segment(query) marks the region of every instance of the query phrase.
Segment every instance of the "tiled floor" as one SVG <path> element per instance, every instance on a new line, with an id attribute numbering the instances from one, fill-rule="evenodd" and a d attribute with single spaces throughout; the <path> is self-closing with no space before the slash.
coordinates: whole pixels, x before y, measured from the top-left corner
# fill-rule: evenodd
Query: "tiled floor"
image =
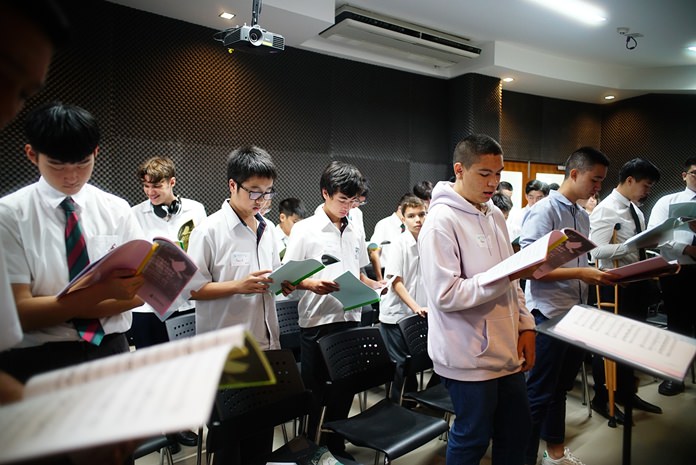
<path id="1" fill-rule="evenodd" d="M 658 415 L 635 411 L 631 455 L 633 465 L 689 465 L 695 462 L 691 448 L 696 443 L 696 387 L 688 378 L 686 392 L 674 397 L 665 397 L 658 394 L 657 389 L 659 382 L 650 377 L 643 377 L 639 394 L 643 399 L 661 406 L 665 413 Z M 579 384 L 569 395 L 567 406 L 567 446 L 587 465 L 618 465 L 622 463 L 622 442 L 623 428 L 609 429 L 606 419 L 596 414 L 589 418 L 587 408 L 581 404 L 581 389 Z M 434 440 L 419 449 L 396 460 L 397 465 L 444 465 L 446 444 L 439 440 Z M 359 461 L 365 464 L 373 464 L 374 452 L 349 445 L 347 449 Z M 174 456 L 176 464 L 192 465 L 196 463 L 195 448 L 186 448 Z M 159 458 L 156 453 L 136 461 L 136 465 L 159 465 Z M 376 391 L 368 393 L 368 402 L 380 400 L 384 393 Z M 282 438 L 279 427 L 276 432 L 276 444 L 280 446 Z M 480 463 L 484 465 L 490 465 L 490 456 L 488 453 Z M 358 410 L 357 398 L 354 404 L 354 411 Z"/>

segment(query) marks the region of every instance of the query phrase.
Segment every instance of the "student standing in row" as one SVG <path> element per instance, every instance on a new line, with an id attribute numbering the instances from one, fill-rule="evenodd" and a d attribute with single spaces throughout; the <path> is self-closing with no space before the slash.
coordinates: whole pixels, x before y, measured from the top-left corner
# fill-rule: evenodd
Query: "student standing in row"
<path id="1" fill-rule="evenodd" d="M 141 227 L 148 235 L 151 240 L 157 237 L 164 237 L 180 244 L 183 249 L 187 250 L 191 231 L 206 218 L 205 208 L 200 202 L 175 195 L 174 190 L 177 180 L 174 162 L 170 157 L 152 157 L 141 164 L 137 171 L 137 176 L 148 199 L 132 208 Z M 129 332 L 137 349 L 169 341 L 164 323 L 148 303 L 134 309 L 132 328 Z M 193 303 L 187 302 L 175 311 L 172 317 L 181 312 L 193 310 Z"/>
<path id="2" fill-rule="evenodd" d="M 493 464 L 522 465 L 529 432 L 530 414 L 523 372 L 534 366 L 534 321 L 527 308 L 516 276 L 507 277 L 486 285 L 479 284 L 482 274 L 513 254 L 503 215 L 490 200 L 500 180 L 500 174 L 504 167 L 502 149 L 496 141 L 485 135 L 470 135 L 456 146 L 453 159 L 455 182 L 439 182 L 434 189 L 428 215 L 418 238 L 422 275 L 428 301 L 428 351 L 437 373 L 448 390 L 453 401 L 455 416 L 447 441 L 447 465 L 478 465 L 492 440 Z"/>
<path id="3" fill-rule="evenodd" d="M 310 417 L 309 437 L 314 437 L 319 421 L 320 407 L 325 400 L 323 394 L 327 373 L 317 342 L 321 337 L 357 327 L 361 319 L 360 309 L 344 311 L 343 306 L 331 293 L 340 289 L 333 279 L 348 271 L 375 289 L 380 284 L 368 278 L 360 271 L 368 262 L 364 231 L 356 227 L 347 216 L 364 189 L 363 177 L 357 168 L 344 162 L 334 161 L 326 167 L 322 174 L 319 187 L 324 203 L 313 216 L 295 224 L 283 261 L 295 260 L 320 259 L 323 254 L 333 255 L 340 260 L 298 284 L 297 288 L 303 291 L 298 303 L 299 323 L 301 330 L 301 372 L 306 386 L 313 391 L 317 406 Z M 347 417 L 354 396 L 348 395 L 341 398 L 334 398 L 327 406 L 325 421 Z M 345 446 L 342 438 L 332 434 L 325 434 L 326 442 L 333 455 L 345 456 Z"/>
<path id="4" fill-rule="evenodd" d="M 680 272 L 675 275 L 659 278 L 666 312 L 668 316 L 667 323 L 668 330 L 694 338 L 696 327 L 696 314 L 693 310 L 693 300 L 688 291 L 696 280 L 696 226 L 691 222 L 691 229 L 679 229 L 674 231 L 672 239 L 658 244 L 661 255 L 667 260 L 677 260 L 681 267 Z M 685 190 L 667 195 L 659 199 L 652 210 L 649 221 L 648 228 L 661 224 L 668 218 L 670 205 L 683 202 L 696 202 L 696 157 L 690 157 L 684 161 L 681 176 L 682 180 L 685 184 Z M 665 379 L 658 388 L 659 393 L 666 396 L 673 396 L 685 391 L 684 383 Z"/>
<path id="5" fill-rule="evenodd" d="M 598 261 L 599 268 L 605 270 L 634 263 L 645 259 L 645 250 L 627 247 L 624 242 L 645 229 L 645 221 L 643 213 L 639 208 L 647 199 L 653 186 L 660 178 L 660 172 L 653 164 L 646 160 L 635 158 L 624 164 L 619 171 L 619 184 L 611 193 L 594 208 L 590 215 L 590 232 L 589 239 L 598 246 L 591 251 L 592 258 Z M 646 321 L 653 290 L 648 280 L 618 286 L 618 314 L 641 321 Z M 634 409 L 638 409 L 653 413 L 662 413 L 660 407 L 649 403 L 636 395 L 636 383 L 632 369 L 622 365 L 617 365 L 617 399 L 621 404 L 630 399 Z M 594 397 L 591 402 L 592 409 L 609 419 L 608 393 L 605 385 L 604 364 L 603 357 L 593 354 Z M 600 295 L 603 302 L 614 302 L 614 286 L 600 287 Z M 615 417 L 618 423 L 623 423 L 623 413 L 615 408 Z"/>
<path id="6" fill-rule="evenodd" d="M 527 465 L 536 465 L 540 438 L 545 440 L 547 445 L 541 465 L 581 465 L 580 461 L 565 447 L 565 421 L 566 393 L 571 389 L 585 355 L 584 351 L 545 334 L 538 334 L 536 338 L 536 364 L 529 373 L 527 381 L 527 391 L 532 414 L 532 430 L 525 461 Z M 589 215 L 576 203 L 580 199 L 588 198 L 600 190 L 609 165 L 609 159 L 601 152 L 590 147 L 584 147 L 575 151 L 566 161 L 565 179 L 557 191 L 550 191 L 549 196 L 539 201 L 530 209 L 522 227 L 519 244 L 523 249 L 553 230 L 572 228 L 585 236 L 589 236 Z M 589 266 L 585 253 L 570 262 L 550 272 L 540 279 L 529 279 L 525 290 L 527 307 L 531 309 L 537 325 L 569 311 L 574 305 L 586 303 L 588 295 L 588 284 L 611 284 L 611 275 Z"/>
<path id="7" fill-rule="evenodd" d="M 131 324 L 130 309 L 144 303 L 135 294 L 144 281 L 142 277 L 134 276 L 135 270 L 118 270 L 107 279 L 58 299 L 56 295 L 92 260 L 97 260 L 111 249 L 130 240 L 143 238 L 143 233 L 126 201 L 88 184 L 98 155 L 100 132 L 96 121 L 90 113 L 79 107 L 57 103 L 51 103 L 38 108 L 27 117 L 24 127 L 28 143 L 25 147 L 26 156 L 38 169 L 41 175 L 39 181 L 0 199 L 0 233 L 13 294 L 25 337 L 18 347 L 0 355 L 0 367 L 24 383 L 31 375 L 130 350 L 125 334 Z"/>
<path id="8" fill-rule="evenodd" d="M 417 314 L 424 318 L 427 318 L 427 305 L 420 267 L 417 241 L 427 213 L 425 203 L 414 195 L 402 199 L 399 208 L 407 229 L 392 246 L 392 258 L 385 271 L 385 276 L 390 278 L 395 276 L 391 286 L 379 305 L 379 329 L 392 359 L 397 363 L 394 381 L 391 388 L 391 399 L 399 404 L 402 386 L 406 384 L 404 392 L 416 391 L 417 385 L 415 376 L 409 379 L 404 378 L 403 367 L 409 352 L 398 324 L 399 320 L 410 315 Z"/>

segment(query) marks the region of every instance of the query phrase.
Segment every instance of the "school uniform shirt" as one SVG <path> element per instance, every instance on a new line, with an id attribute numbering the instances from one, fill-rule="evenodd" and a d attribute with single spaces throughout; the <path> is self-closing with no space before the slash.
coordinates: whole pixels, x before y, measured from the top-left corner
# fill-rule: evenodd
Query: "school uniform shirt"
<path id="1" fill-rule="evenodd" d="M 380 259 L 381 266 L 386 269 L 391 252 L 391 245 L 397 241 L 405 229 L 404 225 L 396 213 L 392 213 L 390 216 L 379 220 L 375 226 L 370 242 L 375 244 L 381 248 Z M 387 244 L 381 244 L 384 242 L 390 242 Z"/>
<path id="2" fill-rule="evenodd" d="M 676 229 L 673 234 L 673 238 L 658 245 L 661 254 L 667 261 L 676 260 L 683 265 L 691 265 L 696 264 L 696 260 L 687 255 L 683 254 L 684 247 L 694 244 L 695 233 L 689 229 Z M 674 203 L 696 201 L 696 193 L 688 188 L 677 193 L 667 195 L 659 199 L 654 206 L 651 212 L 648 224 L 648 228 L 656 226 L 665 221 L 669 216 L 669 206 Z"/>
<path id="3" fill-rule="evenodd" d="M 279 253 L 285 249 L 289 240 L 289 236 L 285 234 L 280 225 L 281 224 L 275 225 L 274 232 L 275 236 Z"/>
<path id="4" fill-rule="evenodd" d="M 354 230 L 359 233 L 366 237 L 364 225 L 364 219 L 362 210 L 358 207 L 354 207 L 349 210 L 347 217 L 351 222 Z M 323 210 L 324 203 L 319 204 L 315 210 L 315 214 Z"/>
<path id="5" fill-rule="evenodd" d="M 243 279 L 253 272 L 266 269 L 273 270 L 280 266 L 279 254 L 272 231 L 260 215 L 256 216 L 260 229 L 264 228 L 260 238 L 239 217 L 226 199 L 219 211 L 212 214 L 191 232 L 188 253 L 208 282 L 222 282 Z M 262 350 L 279 349 L 279 330 L 274 297 L 271 293 L 236 294 L 218 299 L 196 301 L 196 332 L 201 333 L 239 324 L 243 324 L 255 338 Z"/>
<path id="6" fill-rule="evenodd" d="M 19 321 L 5 263 L 4 254 L 0 248 L 0 352 L 13 347 L 22 340 L 23 333 Z"/>
<path id="7" fill-rule="evenodd" d="M 589 216 L 586 211 L 581 208 L 556 190 L 552 190 L 547 197 L 539 201 L 531 208 L 523 224 L 520 239 L 520 247 L 524 248 L 553 230 L 559 230 L 565 228 L 572 228 L 587 237 L 589 233 Z M 528 309 L 538 309 L 545 317 L 550 318 L 563 314 L 570 310 L 574 305 L 586 303 L 588 294 L 588 284 L 578 279 L 572 279 L 556 281 L 545 281 L 529 279 L 524 290 Z M 582 254 L 576 258 L 561 267 L 577 268 L 588 267 L 587 254 Z"/>
<path id="8" fill-rule="evenodd" d="M 284 261 L 313 258 L 320 261 L 323 254 L 333 255 L 341 261 L 327 266 L 316 274 L 312 275 L 310 279 L 333 280 L 348 270 L 359 278 L 361 268 L 369 263 L 364 235 L 349 219 L 342 233 L 331 221 L 322 208 L 312 216 L 294 225 L 285 255 Z M 338 322 L 359 322 L 361 317 L 360 309 L 344 311 L 341 302 L 331 295 L 318 295 L 310 291 L 300 291 L 301 295 L 298 303 L 299 327 L 308 328 Z"/>
<path id="9" fill-rule="evenodd" d="M 69 283 L 69 273 L 64 235 L 66 219 L 60 204 L 66 196 L 49 185 L 44 179 L 40 177 L 39 181 L 0 199 L 0 229 L 10 284 L 29 284 L 32 296 L 52 296 L 57 294 Z M 71 196 L 77 206 L 77 210 L 90 261 L 96 261 L 114 247 L 135 239 L 146 239 L 126 200 L 103 191 L 87 183 L 77 194 Z M 54 326 L 26 332 L 22 342 L 18 347 L 29 347 L 51 342 L 74 341 L 81 340 L 72 322 L 65 322 Z M 100 319 L 105 334 L 122 333 L 130 328 L 132 317 L 130 310 L 117 315 Z"/>
<path id="10" fill-rule="evenodd" d="M 156 215 L 149 199 L 131 208 L 137 220 L 144 232 L 150 236 L 149 239 L 152 240 L 157 237 L 163 237 L 171 240 L 177 242 L 183 241 L 183 234 L 189 235 L 192 230 L 181 230 L 187 223 L 192 222 L 194 228 L 200 224 L 207 216 L 203 204 L 196 201 L 184 198 L 178 198 L 181 206 L 179 212 L 168 217 L 162 218 Z M 147 313 L 154 312 L 154 310 L 149 304 L 145 304 L 132 310 L 136 312 Z M 194 306 L 192 302 L 187 302 L 177 309 L 181 311 L 188 310 Z"/>
<path id="11" fill-rule="evenodd" d="M 630 209 L 632 202 L 627 198 L 614 189 L 607 197 L 598 204 L 590 215 L 590 232 L 589 239 L 598 246 L 590 252 L 594 260 L 599 260 L 599 266 L 603 269 L 609 269 L 630 264 L 640 260 L 638 248 L 625 246 L 624 242 L 637 234 L 635 222 Z M 641 231 L 645 231 L 645 220 L 643 212 L 635 205 L 634 206 L 641 227 Z M 611 242 L 615 231 L 616 233 L 615 241 Z"/>
<path id="12" fill-rule="evenodd" d="M 392 245 L 390 262 L 385 271 L 385 276 L 400 276 L 405 287 L 410 296 L 421 306 L 427 307 L 427 299 L 423 285 L 420 270 L 420 264 L 417 241 L 411 232 L 405 231 Z M 384 323 L 395 324 L 402 318 L 415 313 L 405 304 L 395 291 L 392 285 L 380 303 L 380 311 L 379 320 Z"/>
<path id="13" fill-rule="evenodd" d="M 509 213 L 506 223 L 510 240 L 513 241 L 519 237 L 520 235 L 523 222 L 530 209 L 529 205 L 524 206 L 526 207 L 520 208 L 513 208 Z"/>

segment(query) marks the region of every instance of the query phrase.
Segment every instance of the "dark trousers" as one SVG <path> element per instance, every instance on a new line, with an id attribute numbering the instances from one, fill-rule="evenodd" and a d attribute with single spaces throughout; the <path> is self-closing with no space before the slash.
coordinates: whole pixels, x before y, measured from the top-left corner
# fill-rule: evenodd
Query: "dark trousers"
<path id="1" fill-rule="evenodd" d="M 32 376 L 49 371 L 129 351 L 129 347 L 126 337 L 123 333 L 105 335 L 99 347 L 85 341 L 51 342 L 38 346 L 13 349 L 0 354 L 0 370 L 5 371 L 24 384 Z"/>
<path id="2" fill-rule="evenodd" d="M 325 421 L 344 419 L 348 416 L 354 395 L 353 393 L 338 394 L 327 396 L 326 384 L 328 373 L 317 342 L 321 337 L 345 331 L 359 326 L 358 322 L 339 322 L 308 328 L 301 328 L 301 372 L 303 381 L 306 387 L 312 390 L 315 402 L 309 417 L 308 434 L 310 439 L 314 440 L 319 424 L 322 406 L 326 405 Z M 342 452 L 345 448 L 343 439 L 331 433 L 323 433 L 321 442 L 327 445 L 332 452 Z"/>
<path id="3" fill-rule="evenodd" d="M 526 454 L 525 463 L 530 464 L 536 464 L 540 438 L 552 444 L 562 444 L 565 440 L 566 395 L 572 388 L 586 352 L 550 336 L 538 333 L 536 337 L 536 359 L 534 367 L 528 372 L 527 389 L 532 418 L 532 428 Z M 540 311 L 532 310 L 537 326 L 548 320 Z"/>
<path id="4" fill-rule="evenodd" d="M 149 312 L 132 312 L 133 318 L 132 325 L 127 334 L 131 342 L 137 349 L 168 342 L 169 338 L 167 332 L 165 322 L 161 321 L 155 313 Z M 173 312 L 167 319 L 191 313 L 196 310 L 192 309 L 182 312 Z"/>
<path id="5" fill-rule="evenodd" d="M 522 465 L 529 432 L 530 420 L 530 411 L 527 397 L 524 376 L 521 372 L 491 380 L 476 382 L 469 382 L 454 380 L 442 377 L 442 382 L 449 392 L 455 411 L 455 417 L 448 437 L 446 459 L 447 465 L 478 465 L 492 438 L 492 465 Z"/>
<path id="6" fill-rule="evenodd" d="M 660 279 L 665 310 L 668 320 L 667 319 L 668 330 L 688 336 L 693 337 L 696 326 L 696 311 L 691 293 L 691 288 L 696 282 L 696 265 L 684 265 L 678 274 L 664 277 Z"/>
<path id="7" fill-rule="evenodd" d="M 401 390 L 405 382 L 404 392 L 412 392 L 417 390 L 418 383 L 415 375 L 404 377 L 404 366 L 406 358 L 409 354 L 409 352 L 402 334 L 397 324 L 380 323 L 379 329 L 391 359 L 396 362 L 396 367 L 394 379 L 392 383 L 390 395 L 391 400 L 397 403 L 400 401 Z"/>

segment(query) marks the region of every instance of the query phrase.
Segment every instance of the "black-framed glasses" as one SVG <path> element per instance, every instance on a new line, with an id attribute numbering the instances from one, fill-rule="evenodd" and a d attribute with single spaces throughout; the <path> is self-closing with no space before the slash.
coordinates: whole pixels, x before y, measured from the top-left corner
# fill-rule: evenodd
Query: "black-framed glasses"
<path id="1" fill-rule="evenodd" d="M 241 183 L 237 182 L 238 186 L 249 194 L 250 200 L 257 200 L 263 197 L 264 200 L 270 200 L 274 197 L 276 193 L 274 189 L 269 190 L 271 191 L 264 192 L 256 191 L 252 191 L 244 187 Z"/>
<path id="2" fill-rule="evenodd" d="M 695 171 L 690 171 L 685 173 L 688 175 L 696 176 L 696 169 Z"/>

